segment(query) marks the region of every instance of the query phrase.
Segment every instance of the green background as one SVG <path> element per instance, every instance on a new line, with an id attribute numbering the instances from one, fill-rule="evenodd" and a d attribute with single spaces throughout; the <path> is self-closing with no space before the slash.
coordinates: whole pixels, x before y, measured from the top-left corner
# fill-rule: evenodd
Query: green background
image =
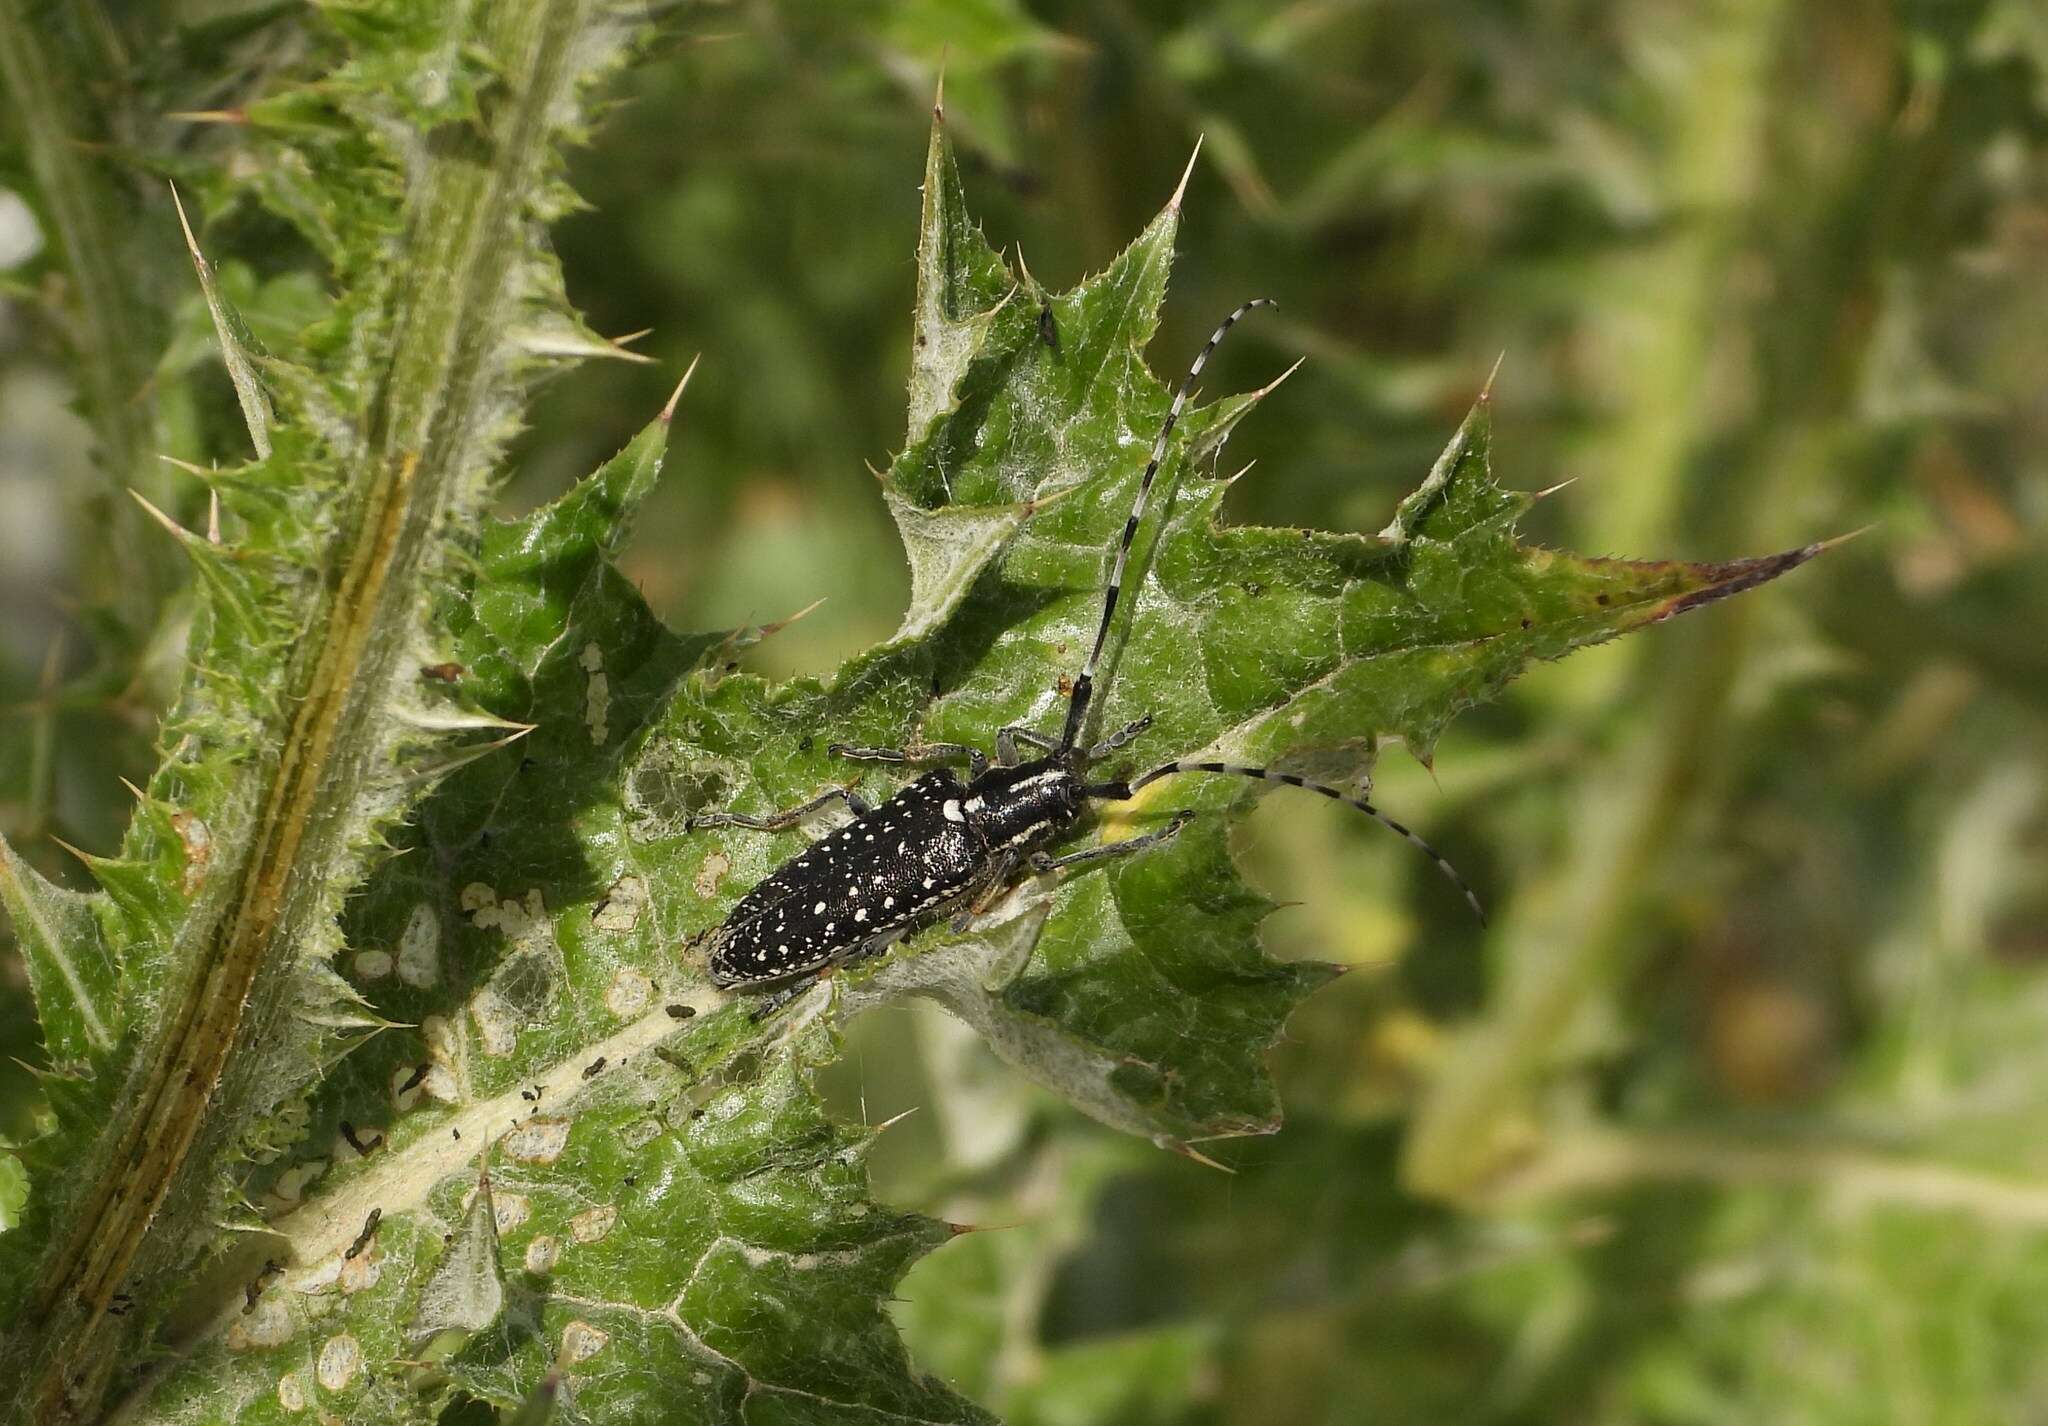
<path id="1" fill-rule="evenodd" d="M 1275 796 L 1238 833 L 1242 862 L 1286 908 L 1266 924 L 1270 947 L 1354 968 L 1297 1014 L 1275 1060 L 1290 1121 L 1278 1136 L 1218 1147 L 1230 1177 L 1108 1133 L 1018 1082 L 936 1014 L 891 1009 L 864 1020 L 831 1084 L 843 1113 L 875 1121 L 917 1107 L 877 1149 L 878 1184 L 890 1200 L 981 1227 L 916 1267 L 896 1309 L 919 1361 L 1016 1422 L 2014 1422 L 2048 1417 L 2048 820 L 2048 16 L 2035 0 L 1994 3 L 1048 4 L 702 5 L 674 17 L 571 174 L 588 205 L 556 232 L 571 295 L 598 332 L 635 332 L 653 364 L 590 363 L 546 390 L 519 445 L 507 508 L 530 508 L 621 446 L 701 350 L 673 461 L 624 561 L 657 609 L 685 628 L 773 620 L 827 602 L 749 655 L 765 672 L 824 671 L 894 629 L 908 580 L 874 479 L 901 441 L 919 181 L 939 55 L 965 181 L 988 234 L 1055 289 L 1101 267 L 1156 212 L 1203 134 L 1154 369 L 1175 377 L 1219 315 L 1253 294 L 1283 306 L 1233 339 L 1204 383 L 1220 394 L 1310 360 L 1232 439 L 1234 518 L 1376 531 L 1440 449 L 1496 361 L 1494 469 L 1521 489 L 1575 481 L 1531 516 L 1531 537 L 1588 553 L 1722 559 L 1876 526 L 1782 585 L 1531 674 L 1443 738 L 1431 776 L 1395 750 L 1379 767 L 1378 800 L 1429 829 L 1498 913 L 1481 935 L 1407 848 L 1336 810 Z M 90 452 L 49 333 L 14 306 L 0 326 L 0 831 L 58 875 L 51 834 L 97 851 L 117 837 L 161 692 L 145 678 L 108 711 L 55 710 L 38 692 L 54 638 L 59 673 L 88 661 L 69 595 L 107 578 Z M 0 958 L 0 1052 L 37 1058 L 18 963 Z M 253 326 L 308 299 L 268 272 L 229 270 Z M 0 1123 L 25 1125 L 33 1086 L 13 1068 L 0 1081 Z M 200 386 L 191 421 L 233 421 L 225 378 Z M 47 248 L 7 274 L 30 289 L 54 278 Z M 199 362 L 206 316 L 191 293 L 182 327 Z"/>

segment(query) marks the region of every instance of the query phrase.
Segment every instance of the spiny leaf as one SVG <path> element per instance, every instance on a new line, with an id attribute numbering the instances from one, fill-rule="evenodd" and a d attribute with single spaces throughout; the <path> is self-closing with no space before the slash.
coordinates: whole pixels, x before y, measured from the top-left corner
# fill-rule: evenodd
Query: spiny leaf
<path id="1" fill-rule="evenodd" d="M 0 839 L 0 903 L 4 905 L 26 963 L 45 1042 L 56 1066 L 81 1067 L 112 1052 L 124 1028 L 124 1017 L 116 993 L 119 966 L 100 926 L 100 904 L 106 899 L 70 892 L 47 882 Z"/>
<path id="2" fill-rule="evenodd" d="M 484 531 L 471 585 L 449 592 L 442 615 L 449 640 L 416 697 L 462 697 L 534 732 L 452 775 L 423 806 L 404 855 L 383 867 L 354 905 L 342 968 L 382 1014 L 411 1026 L 366 1043 L 328 1076 L 310 1107 L 307 1146 L 270 1167 L 272 1255 L 291 1265 L 262 1298 L 262 1331 L 235 1319 L 151 1403 L 164 1419 L 226 1420 L 284 1395 L 357 1420 L 432 1421 L 449 1392 L 519 1408 L 557 1371 L 569 1419 L 775 1419 L 860 1409 L 876 1420 L 979 1420 L 973 1409 L 910 1371 L 882 1305 L 905 1267 L 952 1230 L 867 1199 L 863 1134 L 830 1123 L 808 1085 L 808 1068 L 833 1052 L 829 1034 L 754 1026 L 743 1007 L 674 969 L 670 915 L 695 892 L 690 876 L 637 844 L 666 790 L 622 783 L 631 750 L 684 682 L 719 683 L 734 635 L 671 635 L 606 560 L 661 465 L 668 412 L 553 505 Z M 504 1314 L 490 1326 L 459 1325 L 414 1305 L 444 1300 L 449 1282 L 483 1282 L 475 1153 L 491 1153 L 492 1230 L 506 1271 Z M 372 1265 L 351 1268 L 343 1255 L 373 1209 L 380 1219 Z M 444 1350 L 428 1379 L 408 1365 L 430 1325 Z M 380 1141 L 367 1158 L 345 1145 L 341 1123 Z M 316 1163 L 315 1192 L 278 1201 Z M 336 1352 L 361 1366 L 345 1375 L 333 1369 Z"/>
<path id="3" fill-rule="evenodd" d="M 236 165 L 197 181 L 221 205 L 251 195 L 302 228 L 331 260 L 336 299 L 310 330 L 259 362 L 216 288 L 204 291 L 246 400 L 260 364 L 273 406 L 249 415 L 259 459 L 207 475 L 226 515 L 219 540 L 164 523 L 200 569 L 185 685 L 161 732 L 166 756 L 116 856 L 86 858 L 107 896 L 95 906 L 129 1034 L 85 1073 L 50 1078 L 55 1128 L 21 1152 L 33 1175 L 24 1225 L 0 1239 L 0 1387 L 5 1406 L 42 1421 L 91 1415 L 115 1374 L 133 1369 L 197 1255 L 212 1252 L 242 1171 L 303 1137 L 302 1090 L 354 1044 L 388 1024 L 332 974 L 340 908 L 420 791 L 480 753 L 474 712 L 407 698 L 419 666 L 410 655 L 437 638 L 434 601 L 464 570 L 489 475 L 538 360 L 528 336 L 566 306 L 541 224 L 560 208 L 555 146 L 577 131 L 580 89 L 614 62 L 639 16 L 589 0 L 463 9 L 374 0 L 313 16 L 303 55 L 280 72 L 292 89 L 250 109 Z M 80 933 L 66 963 L 84 965 L 94 943 Z"/>
<path id="4" fill-rule="evenodd" d="M 663 628 L 609 561 L 666 448 L 667 412 L 589 479 L 524 521 L 489 523 L 416 629 L 416 657 L 387 687 L 391 748 L 438 736 L 446 770 L 350 898 L 336 967 L 352 988 L 348 1021 L 389 1026 L 333 1064 L 241 1187 L 267 1218 L 242 1284 L 201 1286 L 185 1314 L 214 1324 L 159 1381 L 149 1420 L 266 1419 L 312 1408 L 348 1419 L 430 1421 L 454 1394 L 521 1409 L 556 1380 L 573 1419 L 971 1421 L 979 1411 L 909 1368 L 882 1304 L 905 1268 L 953 1230 L 869 1201 L 863 1157 L 870 1135 L 831 1122 L 809 1083 L 844 1017 L 885 999 L 923 994 L 981 1032 L 1000 1056 L 1098 1119 L 1199 1158 L 1195 1140 L 1273 1130 L 1280 1112 L 1262 1060 L 1289 1013 L 1330 971 L 1274 961 L 1258 944 L 1267 902 L 1238 878 L 1227 845 L 1227 814 L 1249 795 L 1241 781 L 1164 780 L 1076 836 L 1128 837 L 1183 809 L 1200 814 L 1169 846 L 1063 877 L 1028 879 L 962 935 L 941 924 L 758 1022 L 750 998 L 712 988 L 688 945 L 801 845 L 800 834 L 693 833 L 690 818 L 714 806 L 765 811 L 857 777 L 881 797 L 896 780 L 833 760 L 829 742 L 988 741 L 1004 723 L 1054 728 L 1099 614 L 1105 573 L 1170 394 L 1142 360 L 1164 296 L 1179 197 L 1101 275 L 1053 295 L 992 253 L 969 219 L 941 128 L 928 160 L 909 442 L 883 480 L 913 568 L 912 607 L 896 637 L 827 678 L 772 685 L 737 669 L 747 631 L 682 635 Z M 1350 779 L 1392 738 L 1426 760 L 1448 720 L 1528 666 L 1763 582 L 1816 552 L 1714 567 L 1579 560 L 1521 544 L 1513 525 L 1534 501 L 1492 480 L 1482 404 L 1380 537 L 1222 526 L 1215 461 L 1263 391 L 1186 413 L 1140 537 L 1094 723 L 1154 722 L 1119 758 L 1134 769 L 1201 752 Z M 320 516 L 273 461 L 221 482 L 245 520 L 295 532 Z M 461 123 L 488 107 L 487 91 L 456 88 L 399 100 L 418 120 Z M 384 50 L 331 96 L 300 96 L 261 122 L 309 121 L 320 103 L 365 104 Z M 368 210 L 305 214 L 309 233 L 347 251 Z M 324 419 L 317 383 L 301 383 L 280 437 Z M 287 164 L 264 178 L 272 206 L 289 210 L 304 177 Z M 360 162 L 360 136 L 345 124 L 303 139 Z M 446 1355 L 424 1371 L 417 1346 L 429 1330 Z M 462 1311 L 427 1310 L 461 1283 Z"/>
<path id="5" fill-rule="evenodd" d="M 974 1409 L 909 1370 L 879 1307 L 899 1274 L 950 1230 L 870 1203 L 860 1162 L 866 1138 L 825 1119 L 807 1080 L 844 1016 L 901 995 L 926 995 L 981 1032 L 1001 1057 L 1099 1119 L 1198 1157 L 1194 1139 L 1273 1130 L 1280 1114 L 1262 1059 L 1289 1012 L 1330 971 L 1273 961 L 1257 943 L 1268 903 L 1238 879 L 1225 835 L 1243 783 L 1173 780 L 1098 819 L 1102 836 L 1128 835 L 1183 807 L 1203 813 L 1174 843 L 1119 865 L 1024 883 L 962 936 L 941 925 L 757 1025 L 748 999 L 712 988 L 686 946 L 802 843 L 800 834 L 691 833 L 700 811 L 783 807 L 861 772 L 829 757 L 827 742 L 986 741 L 1005 722 L 1056 726 L 1167 393 L 1138 355 L 1163 299 L 1173 207 L 1101 276 L 1048 300 L 1060 341 L 968 221 L 941 131 L 928 166 L 912 405 L 926 414 L 884 483 L 925 579 L 903 632 L 829 678 L 770 685 L 735 668 L 743 633 L 678 635 L 662 627 L 607 560 L 660 463 L 665 418 L 551 507 L 484 532 L 471 581 L 449 590 L 438 617 L 445 640 L 416 690 L 534 730 L 446 778 L 351 907 L 344 972 L 395 1029 L 351 1054 L 317 1090 L 306 1147 L 266 1171 L 274 1190 L 313 1186 L 271 1219 L 292 1264 L 276 1288 L 270 1345 L 244 1331 L 200 1348 L 156 1408 L 224 1420 L 208 1390 L 251 1404 L 278 1390 L 337 1414 L 425 1420 L 443 1396 L 398 1386 L 411 1304 L 461 1263 L 478 1149 L 492 1154 L 492 1224 L 509 1272 L 505 1312 L 439 1365 L 441 1386 L 514 1409 L 555 1379 L 576 1418 L 973 1420 Z M 1524 667 L 1762 581 L 1813 553 L 1723 567 L 1581 561 L 1518 543 L 1512 525 L 1533 501 L 1492 481 L 1482 406 L 1381 537 L 1221 526 L 1222 483 L 1200 479 L 1258 393 L 1188 413 L 1139 547 L 1137 600 L 1108 668 L 1100 725 L 1156 719 L 1127 753 L 1133 767 L 1203 750 L 1353 776 L 1389 738 L 1426 757 L 1446 722 Z M 381 1212 L 376 1285 L 316 1302 L 370 1210 Z M 344 1122 L 377 1126 L 371 1157 L 327 1146 Z M 362 1374 L 320 1371 L 344 1333 Z"/>
<path id="6" fill-rule="evenodd" d="M 269 401 L 255 368 L 263 353 L 239 314 L 221 291 L 193 233 L 182 203 L 173 188 L 173 197 L 181 228 L 219 343 L 222 359 L 230 377 L 252 444 L 259 458 L 271 455 L 269 431 L 273 419 Z"/>

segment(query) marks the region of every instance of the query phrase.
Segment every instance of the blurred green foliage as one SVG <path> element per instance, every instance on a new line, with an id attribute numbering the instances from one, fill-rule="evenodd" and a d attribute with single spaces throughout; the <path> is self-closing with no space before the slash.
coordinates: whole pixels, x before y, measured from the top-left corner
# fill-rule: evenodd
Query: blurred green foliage
<path id="1" fill-rule="evenodd" d="M 1521 3 L 871 4 L 682 10 L 573 174 L 589 206 L 556 233 L 572 296 L 600 332 L 638 331 L 655 366 L 587 365 L 546 394 L 523 441 L 514 506 L 536 505 L 626 442 L 692 352 L 706 353 L 671 470 L 626 561 L 656 607 L 692 628 L 771 619 L 829 601 L 752 655 L 767 672 L 824 670 L 893 629 L 908 587 L 871 466 L 900 447 L 920 158 L 941 54 L 953 129 L 986 230 L 1055 288 L 1099 267 L 1153 214 L 1204 133 L 1156 366 L 1169 371 L 1235 301 L 1271 294 L 1283 311 L 1220 356 L 1208 389 L 1244 389 L 1299 352 L 1311 361 L 1234 440 L 1232 460 L 1258 459 L 1225 508 L 1246 521 L 1376 530 L 1435 454 L 1497 357 L 1495 468 L 1510 485 L 1578 484 L 1540 506 L 1534 532 L 1572 549 L 1719 559 L 1874 524 L 1874 531 L 1788 585 L 1532 675 L 1444 738 L 1432 772 L 1384 759 L 1378 800 L 1421 818 L 1503 913 L 1487 936 L 1451 918 L 1429 868 L 1337 813 L 1269 802 L 1240 835 L 1240 856 L 1279 901 L 1267 944 L 1356 968 L 1298 1013 L 1276 1064 L 1290 1122 L 1278 1136 L 1224 1147 L 1232 1179 L 1092 1127 L 994 1066 L 958 1026 L 905 1009 L 870 1016 L 834 1082 L 849 1114 L 924 1109 L 885 1136 L 876 1162 L 895 1201 L 987 1227 L 912 1272 L 899 1313 L 919 1360 L 1017 1423 L 2014 1422 L 2048 1413 L 2037 1344 L 2048 1320 L 2048 654 L 2048 26 L 2037 1 L 1525 0 Z M 1 830 L 56 869 L 43 833 L 104 846 L 127 814 L 116 774 L 145 771 L 152 682 L 139 652 L 114 713 L 54 694 L 90 670 L 71 602 L 107 586 L 106 498 L 45 331 L 21 304 L 0 319 Z M 193 292 L 156 374 L 190 379 L 189 424 L 236 420 Z M 253 325 L 312 300 L 279 272 L 223 273 Z M 7 963 L 0 1047 L 33 1057 L 20 975 Z M 57 280 L 48 248 L 15 261 L 22 291 Z M 14 1076 L 3 1116 L 18 1123 L 32 1101 Z M 149 261 L 177 271 L 174 229 Z"/>

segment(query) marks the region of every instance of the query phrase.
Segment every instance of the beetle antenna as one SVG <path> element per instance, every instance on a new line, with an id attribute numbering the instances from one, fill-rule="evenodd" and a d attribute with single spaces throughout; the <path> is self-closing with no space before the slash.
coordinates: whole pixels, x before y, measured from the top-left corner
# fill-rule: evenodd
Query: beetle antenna
<path id="1" fill-rule="evenodd" d="M 1222 320 L 1195 358 L 1175 396 L 1155 441 L 1121 538 L 1104 597 L 1104 605 L 1093 646 L 1082 673 L 1073 685 L 1063 733 L 1053 756 L 1062 759 L 1073 753 L 1092 699 L 1094 673 L 1100 661 L 1119 599 L 1128 558 L 1171 434 L 1203 368 L 1229 329 L 1252 308 L 1277 306 L 1271 299 L 1257 298 L 1243 303 Z"/>
<path id="2" fill-rule="evenodd" d="M 1364 799 L 1352 796 L 1341 789 L 1270 768 L 1213 761 L 1180 760 L 1157 767 L 1126 785 L 1098 786 L 1085 789 L 1090 794 L 1122 801 L 1153 782 L 1179 774 L 1200 773 L 1231 775 L 1301 787 L 1360 811 L 1420 849 L 1462 894 L 1482 927 L 1487 926 L 1487 918 L 1478 897 L 1456 868 L 1423 838 Z"/>

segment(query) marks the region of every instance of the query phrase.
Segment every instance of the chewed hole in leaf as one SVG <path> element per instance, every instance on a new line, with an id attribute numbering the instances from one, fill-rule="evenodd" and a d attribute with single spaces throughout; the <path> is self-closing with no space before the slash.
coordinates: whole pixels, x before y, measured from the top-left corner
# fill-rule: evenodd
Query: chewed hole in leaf
<path id="1" fill-rule="evenodd" d="M 721 809 L 747 775 L 739 765 L 692 744 L 671 740 L 652 741 L 628 772 L 624 787 L 630 834 L 637 840 L 658 840 L 682 834 L 691 819 L 706 812 Z"/>

